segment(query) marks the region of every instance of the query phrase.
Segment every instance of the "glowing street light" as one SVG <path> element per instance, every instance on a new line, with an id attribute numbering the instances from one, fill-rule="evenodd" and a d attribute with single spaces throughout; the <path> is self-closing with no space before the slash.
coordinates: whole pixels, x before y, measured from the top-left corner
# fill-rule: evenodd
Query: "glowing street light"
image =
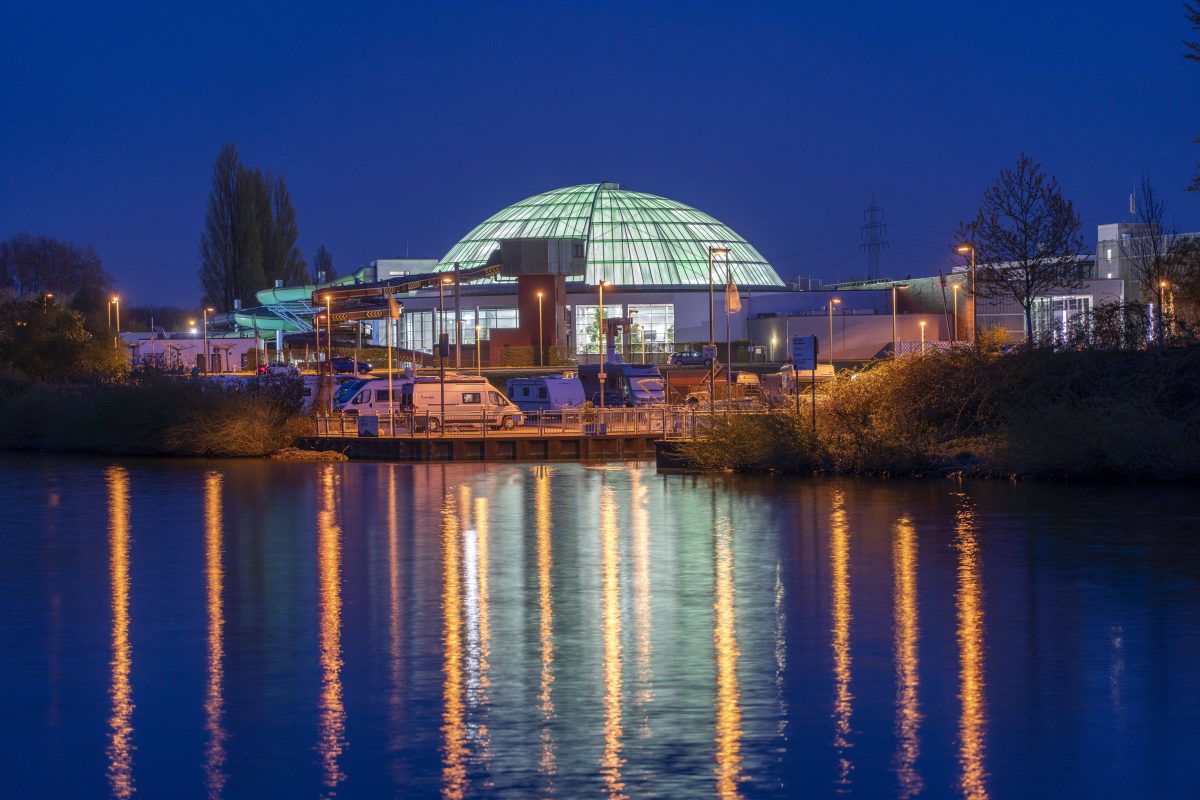
<path id="1" fill-rule="evenodd" d="M 954 328 L 951 337 L 951 341 L 957 341 L 958 321 L 957 293 L 959 289 L 959 284 L 953 282 L 952 286 L 953 308 L 953 318 Z"/>
<path id="2" fill-rule="evenodd" d="M 828 304 L 829 330 L 829 362 L 832 368 L 833 364 L 833 327 L 832 316 L 833 306 L 842 302 L 840 298 L 831 298 Z"/>
<path id="3" fill-rule="evenodd" d="M 976 285 L 976 247 L 969 242 L 956 247 L 957 252 L 964 255 L 970 253 L 970 266 L 968 290 L 971 300 L 971 319 L 970 328 L 971 340 L 977 343 L 977 308 Z"/>
<path id="4" fill-rule="evenodd" d="M 599 399 L 599 407 L 603 412 L 605 401 L 606 377 L 605 366 L 607 338 L 604 321 L 604 287 L 611 285 L 608 281 L 603 279 L 598 283 L 599 297 L 599 307 L 598 311 L 600 332 L 600 358 L 598 378 L 600 386 Z"/>
<path id="5" fill-rule="evenodd" d="M 116 333 L 120 335 L 119 297 L 114 295 L 110 302 L 115 308 L 116 329 Z"/>
<path id="6" fill-rule="evenodd" d="M 546 367 L 546 339 L 541 334 L 541 290 L 538 294 L 538 367 Z M 479 342 L 475 342 L 475 347 L 479 347 Z"/>
<path id="7" fill-rule="evenodd" d="M 204 351 L 203 355 L 204 371 L 206 375 L 209 371 L 209 366 L 210 358 L 208 350 L 207 323 L 207 316 L 215 310 L 211 307 L 207 307 L 202 310 L 203 322 L 203 345 Z"/>
<path id="8" fill-rule="evenodd" d="M 920 324 L 921 346 L 921 350 L 922 356 L 925 352 L 925 339 L 926 321 L 921 319 Z"/>
<path id="9" fill-rule="evenodd" d="M 892 283 L 892 331 L 893 335 L 892 340 L 892 350 L 893 360 L 897 357 L 898 346 L 897 335 L 897 301 L 896 290 L 905 290 L 909 288 L 909 284 L 900 284 Z"/>

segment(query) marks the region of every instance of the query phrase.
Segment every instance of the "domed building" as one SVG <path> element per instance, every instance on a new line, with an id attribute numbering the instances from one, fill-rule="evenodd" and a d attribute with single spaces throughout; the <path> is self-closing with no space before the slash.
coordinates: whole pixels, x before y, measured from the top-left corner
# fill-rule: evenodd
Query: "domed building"
<path id="1" fill-rule="evenodd" d="M 710 256 L 712 260 L 712 313 L 715 338 L 725 341 L 724 296 L 730 279 L 737 286 L 744 309 L 731 317 L 731 339 L 745 339 L 747 319 L 755 298 L 786 290 L 777 272 L 758 250 L 723 222 L 686 204 L 656 195 L 624 189 L 617 183 L 600 182 L 555 189 L 525 198 L 496 212 L 469 231 L 432 268 L 437 271 L 469 270 L 495 263 L 505 263 L 503 275 L 436 290 L 427 289 L 403 297 L 405 312 L 396 338 L 402 347 L 432 353 L 440 330 L 449 334 L 455 362 L 472 363 L 455 344 L 460 334 L 462 347 L 475 348 L 476 336 L 485 342 L 483 362 L 504 363 L 503 350 L 539 342 L 553 353 L 543 363 L 557 363 L 600 353 L 603 337 L 599 324 L 600 282 L 604 280 L 604 318 L 618 320 L 625 347 L 658 362 L 679 346 L 706 343 L 710 337 Z M 530 274 L 499 253 L 517 242 L 570 252 L 571 269 Z M 380 281 L 414 271 L 413 261 L 382 260 L 375 263 Z M 440 307 L 446 315 L 438 322 Z"/>
<path id="2" fill-rule="evenodd" d="M 778 274 L 759 252 L 733 230 L 711 216 L 682 203 L 655 195 L 623 189 L 617 184 L 608 182 L 573 186 L 544 192 L 514 203 L 481 222 L 448 251 L 439 264 L 439 270 L 451 269 L 456 262 L 464 269 L 484 265 L 505 238 L 566 238 L 583 240 L 586 254 L 586 277 L 573 279 L 593 287 L 604 279 L 617 286 L 705 286 L 709 283 L 709 247 L 728 251 L 728 268 L 734 283 L 742 287 L 783 287 Z M 728 282 L 725 253 L 717 254 L 715 282 L 723 285 Z"/>

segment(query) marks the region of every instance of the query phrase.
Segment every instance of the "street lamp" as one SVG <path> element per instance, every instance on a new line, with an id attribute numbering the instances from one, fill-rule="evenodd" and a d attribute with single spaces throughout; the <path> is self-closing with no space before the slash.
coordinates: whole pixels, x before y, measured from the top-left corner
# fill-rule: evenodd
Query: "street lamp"
<path id="1" fill-rule="evenodd" d="M 921 343 L 921 350 L 922 356 L 925 352 L 925 339 L 926 321 L 922 319 L 919 323 L 920 327 Z"/>
<path id="2" fill-rule="evenodd" d="M 53 297 L 53 293 L 47 292 L 43 296 L 43 307 L 44 315 L 48 315 L 48 308 L 50 301 Z"/>
<path id="3" fill-rule="evenodd" d="M 438 425 L 439 431 L 444 434 L 445 412 L 445 370 L 446 348 L 443 348 L 442 339 L 442 327 L 444 327 L 444 317 L 445 313 L 444 302 L 444 287 L 454 280 L 449 277 L 443 277 L 439 284 L 439 315 L 438 338 L 437 344 L 439 355 L 440 406 Z"/>
<path id="4" fill-rule="evenodd" d="M 953 320 L 954 328 L 951 337 L 951 341 L 957 341 L 958 318 L 957 299 L 957 293 L 960 286 L 955 282 L 952 286 L 953 308 Z"/>
<path id="5" fill-rule="evenodd" d="M 605 280 L 601 280 L 598 285 L 599 293 L 599 308 L 600 346 L 600 354 L 598 378 L 600 384 L 599 401 L 599 406 L 602 412 L 605 404 L 605 393 L 607 376 L 605 371 L 606 347 L 607 340 L 604 319 L 604 287 L 611 284 Z"/>
<path id="6" fill-rule="evenodd" d="M 113 296 L 111 302 L 115 307 L 116 332 L 119 336 L 120 333 L 120 327 L 119 304 L 119 296 Z"/>
<path id="7" fill-rule="evenodd" d="M 970 329 L 971 340 L 977 344 L 977 308 L 976 285 L 976 250 L 973 244 L 967 243 L 957 247 L 956 251 L 961 254 L 970 254 L 970 266 L 968 290 L 971 298 L 971 318 Z"/>
<path id="8" fill-rule="evenodd" d="M 203 355 L 204 371 L 206 375 L 209 371 L 209 365 L 210 359 L 208 351 L 207 322 L 207 316 L 215 310 L 211 307 L 207 307 L 202 310 L 203 320 L 203 345 L 204 351 Z"/>
<path id="9" fill-rule="evenodd" d="M 538 367 L 544 367 L 544 349 L 543 326 L 543 291 L 537 291 L 538 309 Z"/>
<path id="10" fill-rule="evenodd" d="M 708 270 L 709 284 L 710 304 L 709 347 L 715 347 L 714 314 L 715 305 L 714 294 L 713 271 L 713 256 L 716 254 L 723 254 L 727 256 L 730 252 L 728 248 L 712 247 L 711 245 L 708 249 Z"/>
<path id="11" fill-rule="evenodd" d="M 831 368 L 833 365 L 833 327 L 832 316 L 833 306 L 842 302 L 840 298 L 831 298 L 828 304 L 829 330 L 829 361 Z"/>
<path id="12" fill-rule="evenodd" d="M 189 327 L 189 331 L 193 336 L 197 331 L 194 319 L 189 319 L 187 323 Z"/>
<path id="13" fill-rule="evenodd" d="M 893 359 L 897 358 L 898 352 L 897 329 L 897 301 L 896 290 L 908 290 L 909 284 L 902 284 L 892 283 L 892 331 L 893 335 L 892 339 Z"/>

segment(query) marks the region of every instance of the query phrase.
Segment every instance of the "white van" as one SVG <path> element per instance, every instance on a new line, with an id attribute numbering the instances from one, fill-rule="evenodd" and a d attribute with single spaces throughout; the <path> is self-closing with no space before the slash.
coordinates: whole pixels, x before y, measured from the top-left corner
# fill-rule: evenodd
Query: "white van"
<path id="1" fill-rule="evenodd" d="M 406 383 L 400 391 L 400 407 L 407 413 L 411 413 L 413 428 L 420 430 L 438 431 L 444 426 L 486 425 L 492 428 L 510 430 L 523 422 L 521 410 L 511 402 L 485 378 L 478 376 L 447 374 L 445 382 L 443 415 L 442 383 L 436 378 L 417 378 L 413 383 Z"/>
<path id="2" fill-rule="evenodd" d="M 387 415 L 389 411 L 389 381 L 385 378 L 372 378 L 361 382 L 356 392 L 342 402 L 335 402 L 335 410 L 348 415 Z M 392 391 L 396 400 L 390 410 L 401 411 L 401 400 L 402 386 L 413 382 L 413 378 L 405 375 L 395 375 L 391 381 Z"/>

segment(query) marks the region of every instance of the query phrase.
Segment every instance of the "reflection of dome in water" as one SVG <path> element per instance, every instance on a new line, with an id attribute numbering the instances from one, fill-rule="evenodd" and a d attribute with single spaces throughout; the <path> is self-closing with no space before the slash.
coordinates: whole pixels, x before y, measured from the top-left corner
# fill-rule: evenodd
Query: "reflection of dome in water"
<path id="1" fill-rule="evenodd" d="M 708 285 L 708 247 L 728 248 L 733 280 L 739 285 L 772 286 L 784 285 L 773 268 L 754 247 L 717 219 L 684 204 L 655 195 L 623 190 L 613 183 L 579 185 L 545 192 L 522 200 L 494 214 L 467 234 L 441 259 L 438 269 L 450 269 L 456 261 L 462 269 L 482 265 L 505 238 L 578 238 L 587 241 L 587 284 L 595 285 L 600 278 L 625 286 L 680 285 Z M 716 255 L 716 283 L 725 284 L 724 255 Z"/>

